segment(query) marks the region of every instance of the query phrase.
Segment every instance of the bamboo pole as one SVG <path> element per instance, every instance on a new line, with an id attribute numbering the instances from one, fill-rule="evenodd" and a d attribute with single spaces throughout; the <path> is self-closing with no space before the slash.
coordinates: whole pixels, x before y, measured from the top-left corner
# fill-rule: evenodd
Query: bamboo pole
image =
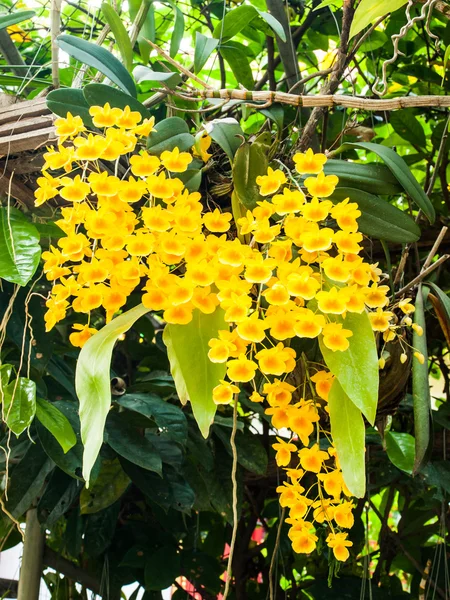
<path id="1" fill-rule="evenodd" d="M 386 111 L 414 107 L 423 107 L 450 108 L 450 96 L 444 95 L 430 95 L 399 97 L 388 99 L 374 99 L 355 96 L 334 94 L 335 95 L 299 95 L 282 92 L 266 91 L 251 91 L 235 89 L 224 89 L 216 90 L 202 89 L 191 93 L 176 91 L 170 92 L 187 100 L 198 101 L 209 98 L 228 100 L 240 100 L 248 102 L 261 102 L 268 106 L 273 103 L 278 103 L 308 107 L 325 107 L 332 108 L 338 106 L 373 111 Z"/>
<path id="2" fill-rule="evenodd" d="M 21 568 L 20 573 L 18 589 L 17 600 L 39 600 L 40 582 L 42 571 L 42 566 L 44 542 L 44 535 L 41 530 L 37 515 L 37 508 L 32 508 L 27 511 L 25 533 Z"/>

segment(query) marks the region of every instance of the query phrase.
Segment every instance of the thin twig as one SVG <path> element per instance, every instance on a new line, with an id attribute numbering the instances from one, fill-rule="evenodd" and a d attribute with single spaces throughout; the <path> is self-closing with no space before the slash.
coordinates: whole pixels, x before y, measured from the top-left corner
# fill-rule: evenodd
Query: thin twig
<path id="1" fill-rule="evenodd" d="M 430 266 L 431 262 L 439 247 L 448 230 L 448 227 L 444 226 L 438 236 L 421 270 L 422 272 L 428 268 Z"/>
<path id="2" fill-rule="evenodd" d="M 61 8 L 62 0 L 52 0 L 51 5 L 51 51 L 52 73 L 52 80 L 53 88 L 57 89 L 60 87 L 59 68 L 59 47 L 56 40 L 60 33 L 61 29 Z"/>
<path id="3" fill-rule="evenodd" d="M 293 93 L 296 89 L 312 79 L 319 77 L 323 77 L 329 74 L 333 71 L 333 68 L 329 68 L 324 70 L 315 72 L 307 76 L 306 76 L 300 80 L 289 89 L 289 94 Z"/>
<path id="4" fill-rule="evenodd" d="M 150 7 L 150 2 L 146 2 L 142 2 L 136 15 L 132 25 L 129 34 L 131 46 L 134 47 L 146 18 Z"/>
<path id="5" fill-rule="evenodd" d="M 450 257 L 450 254 L 445 254 L 430 266 L 426 269 L 422 271 L 419 275 L 410 282 L 396 293 L 396 297 L 400 297 L 407 291 L 419 283 L 432 272 Z"/>
<path id="6" fill-rule="evenodd" d="M 157 51 L 159 55 L 163 57 L 166 61 L 177 69 L 189 78 L 196 82 L 204 88 L 209 89 L 212 87 L 206 83 L 189 70 L 181 65 L 173 59 L 164 51 L 151 41 L 147 39 L 146 40 L 150 45 L 150 46 Z"/>
<path id="7" fill-rule="evenodd" d="M 237 430 L 237 416 L 238 396 L 235 394 L 233 413 L 233 426 L 230 438 L 230 443 L 232 450 L 232 454 L 233 458 L 231 478 L 232 478 L 232 500 L 233 522 L 233 528 L 227 567 L 225 588 L 222 600 L 226 600 L 229 593 L 232 571 L 232 563 L 237 534 L 238 523 L 237 490 L 237 448 L 235 442 L 235 438 Z"/>

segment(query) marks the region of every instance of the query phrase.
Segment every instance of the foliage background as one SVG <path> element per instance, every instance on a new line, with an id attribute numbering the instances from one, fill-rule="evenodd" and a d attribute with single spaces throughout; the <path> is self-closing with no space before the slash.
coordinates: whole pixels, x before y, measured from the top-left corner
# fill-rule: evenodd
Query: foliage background
<path id="1" fill-rule="evenodd" d="M 1 464 L 9 484 L 0 523 L 0 546 L 5 550 L 21 540 L 13 519 L 23 523 L 26 511 L 37 502 L 38 518 L 47 531 L 44 561 L 62 574 L 45 575 L 53 599 L 85 598 L 89 586 L 104 597 L 118 598 L 121 586 L 135 582 L 145 589 L 145 599 L 161 598 L 160 591 L 175 582 L 174 598 L 185 598 L 184 576 L 204 599 L 216 598 L 223 588 L 224 550 L 231 534 L 231 412 L 227 406 L 218 412 L 209 440 L 202 439 L 188 406 L 182 409 L 176 397 L 159 320 L 143 316 L 115 348 L 111 376 L 125 380 L 126 391 L 113 388 L 113 405 L 97 467 L 98 478 L 89 490 L 83 489 L 77 403 L 73 382 L 78 351 L 69 345 L 70 320 L 47 335 L 43 330 L 43 299 L 48 288 L 38 269 L 33 281 L 20 290 L 3 279 L 0 297 L 0 315 L 4 315 L 13 296 L 13 309 L 2 334 L 1 360 L 36 383 L 38 396 L 55 404 L 68 418 L 79 440 L 67 455 L 37 419 L 18 438 L 3 429 Z M 433 424 L 428 463 L 416 477 L 410 476 L 414 430 L 410 382 L 393 395 L 391 385 L 400 377 L 398 361 L 390 360 L 381 375 L 385 392 L 380 399 L 378 429 L 367 429 L 368 495 L 358 503 L 352 555 L 328 588 L 329 558 L 326 548 L 310 557 L 293 554 L 282 524 L 278 553 L 274 551 L 281 515 L 275 491 L 279 478 L 270 444 L 271 429 L 265 415 L 242 394 L 238 437 L 239 530 L 233 569 L 235 580 L 234 599 L 267 598 L 271 566 L 276 598 L 403 598 L 448 597 L 448 501 L 450 469 L 447 457 L 450 382 L 447 341 L 429 298 L 426 313 Z M 151 3 L 132 56 L 139 101 L 146 103 L 158 121 L 173 115 L 183 118 L 192 130 L 214 118 L 235 117 L 247 137 L 266 131 L 277 141 L 276 156 L 285 160 L 300 143 L 310 110 L 278 105 L 259 110 L 246 103 L 195 104 L 167 92 L 181 81 L 170 74 L 178 69 L 151 49 L 145 38 L 174 54 L 176 61 L 191 70 L 202 36 L 221 38 L 219 54 L 214 49 L 198 75 L 214 88 L 268 89 L 318 94 L 333 67 L 343 28 L 342 2 L 294 1 L 285 6 L 273 0 L 253 0 L 246 5 L 269 11 L 283 22 L 296 54 L 279 41 L 261 17 L 237 29 L 224 30 L 223 15 L 238 9 L 237 3 L 187 1 Z M 439 108 L 411 109 L 389 112 L 336 109 L 322 112 L 308 141 L 317 149 L 335 151 L 343 142 L 368 141 L 397 149 L 432 202 L 438 216 L 433 226 L 420 216 L 421 238 L 412 246 L 400 286 L 416 277 L 450 211 L 447 112 Z M 445 58 L 450 39 L 450 23 L 445 3 L 436 3 L 428 27 L 438 40 L 430 37 L 424 20 L 418 21 L 399 44 L 400 55 L 387 72 L 388 97 L 449 93 Z M 52 86 L 50 3 L 21 6 L 4 1 L 3 14 L 34 7 L 37 14 L 8 32 L 19 54 L 8 58 L 3 29 L 0 39 L 0 83 L 4 93 L 30 100 Z M 406 24 L 404 5 L 381 21 L 354 53 L 346 48 L 347 63 L 338 80 L 338 93 L 370 97 L 385 60 L 393 55 L 392 37 Z M 64 2 L 61 13 L 61 31 L 100 43 L 120 57 L 119 38 L 107 32 L 106 11 L 83 2 Z M 212 161 L 203 169 L 200 188 L 206 201 L 229 209 L 233 181 L 229 159 L 217 143 Z M 105 80 L 101 74 L 60 53 L 59 83 L 62 89 Z M 365 252 L 386 271 L 397 269 L 404 245 L 394 240 L 386 244 L 371 238 Z M 51 226 L 58 206 L 33 210 L 17 203 L 40 232 L 40 243 L 45 249 L 56 232 Z M 129 32 L 141 5 L 140 0 L 112 5 Z M 382 198 L 416 218 L 418 208 L 395 188 Z M 335 158 L 364 163 L 379 162 L 376 154 L 352 147 Z M 449 273 L 444 264 L 429 277 L 445 292 L 450 288 Z M 75 566 L 81 592 L 67 572 L 67 560 Z M 18 158 L 38 163 L 42 149 Z M 25 184 L 32 188 L 38 170 L 25 174 Z M 443 255 L 449 248 L 449 237 L 445 236 L 438 251 Z M 440 316 L 445 330 L 449 323 L 444 304 Z M 420 2 L 411 7 L 414 16 L 423 8 Z M 386 182 L 372 181 L 371 192 Z M 7 193 L 3 193 L 2 206 L 8 206 Z"/>

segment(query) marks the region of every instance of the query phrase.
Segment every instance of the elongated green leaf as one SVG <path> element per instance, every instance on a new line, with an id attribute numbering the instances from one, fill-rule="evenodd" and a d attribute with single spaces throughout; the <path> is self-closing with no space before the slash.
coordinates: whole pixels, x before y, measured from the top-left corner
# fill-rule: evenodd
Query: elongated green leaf
<path id="1" fill-rule="evenodd" d="M 85 487 L 82 491 L 80 497 L 80 510 L 81 514 L 93 514 L 110 506 L 121 497 L 129 485 L 131 481 L 122 468 L 119 460 L 116 458 L 112 460 L 104 460 L 99 474 L 95 481 L 88 491 Z"/>
<path id="2" fill-rule="evenodd" d="M 351 493 L 358 498 L 364 497 L 365 493 L 365 427 L 361 412 L 350 399 L 345 392 L 337 379 L 335 379 L 330 390 L 328 401 L 332 437 L 342 470 L 344 480 Z"/>
<path id="3" fill-rule="evenodd" d="M 415 304 L 414 321 L 423 328 L 423 335 L 419 336 L 415 330 L 413 334 L 413 347 L 424 356 L 424 361 L 423 365 L 415 356 L 413 360 L 412 373 L 413 404 L 414 412 L 415 452 L 414 468 L 413 470 L 416 474 L 424 464 L 425 455 L 430 441 L 430 420 L 431 400 L 429 384 L 427 343 L 423 293 L 422 286 L 419 286 L 417 293 Z"/>
<path id="4" fill-rule="evenodd" d="M 55 114 L 62 117 L 66 117 L 69 111 L 74 116 L 80 116 L 86 127 L 93 128 L 92 118 L 89 113 L 89 105 L 82 90 L 75 88 L 61 88 L 50 92 L 46 98 L 46 102 L 49 109 Z M 109 86 L 105 86 L 111 91 L 114 89 Z M 103 106 L 107 100 L 101 104 Z"/>
<path id="5" fill-rule="evenodd" d="M 259 192 L 259 187 L 256 183 L 256 178 L 260 175 L 265 175 L 267 171 L 268 163 L 267 153 L 260 144 L 244 142 L 237 150 L 234 157 L 232 172 L 234 189 L 240 201 L 246 209 L 253 210 L 263 198 Z"/>
<path id="6" fill-rule="evenodd" d="M 167 0 L 165 0 L 165 3 L 171 6 L 174 11 L 175 17 L 172 35 L 171 39 L 169 52 L 171 58 L 174 58 L 178 52 L 183 37 L 185 24 L 183 12 L 180 9 L 176 4 L 176 2 L 170 2 Z"/>
<path id="7" fill-rule="evenodd" d="M 194 61 L 194 72 L 199 73 L 202 69 L 210 56 L 217 46 L 220 40 L 214 38 L 210 38 L 204 35 L 197 31 L 196 36 L 195 46 Z"/>
<path id="8" fill-rule="evenodd" d="M 350 30 L 350 39 L 362 31 L 367 26 L 371 24 L 381 17 L 400 8 L 406 4 L 408 0 L 361 0 L 356 9 Z"/>
<path id="9" fill-rule="evenodd" d="M 181 151 L 186 151 L 194 145 L 196 139 L 189 132 L 189 128 L 186 122 L 182 119 L 178 117 L 170 117 L 159 122 L 156 130 L 150 133 L 147 142 L 147 147 L 150 154 L 158 155 L 165 150 L 173 150 L 176 146 Z"/>
<path id="10" fill-rule="evenodd" d="M 39 241 L 39 233 L 33 224 L 29 222 L 25 215 L 18 210 L 12 208 L 8 210 L 6 207 L 0 207 L 0 277 L 10 282 L 23 286 L 27 284 L 35 273 L 38 265 L 41 252 Z"/>
<path id="11" fill-rule="evenodd" d="M 4 364 L 0 366 L 0 403 L 3 402 L 3 390 L 7 385 L 9 381 L 12 371 L 13 367 L 9 364 Z"/>
<path id="12" fill-rule="evenodd" d="M 167 347 L 172 374 L 180 400 L 184 404 L 190 399 L 194 416 L 202 434 L 206 439 L 217 408 L 212 399 L 212 390 L 225 375 L 227 365 L 211 362 L 208 357 L 209 348 L 208 343 L 210 339 L 218 336 L 218 331 L 229 328 L 224 319 L 224 311 L 218 307 L 215 312 L 209 315 L 201 313 L 198 309 L 194 310 L 192 321 L 186 325 L 176 325 L 170 324 L 164 329 L 163 340 Z"/>
<path id="13" fill-rule="evenodd" d="M 3 395 L 4 413 L 7 426 L 18 436 L 32 423 L 36 410 L 36 386 L 35 382 L 23 377 L 21 377 L 12 382 L 3 389 Z"/>
<path id="14" fill-rule="evenodd" d="M 338 187 L 347 187 L 365 191 L 377 195 L 391 195 L 400 194 L 403 189 L 389 169 L 384 164 L 378 163 L 360 164 L 343 160 L 329 159 L 325 165 L 324 170 L 326 175 L 334 174 L 339 177 Z"/>
<path id="15" fill-rule="evenodd" d="M 93 83 L 85 86 L 82 91 L 83 95 L 88 106 L 103 106 L 107 102 L 113 107 L 123 109 L 128 105 L 132 111 L 136 111 L 141 114 L 143 119 L 149 118 L 151 114 L 145 107 L 143 104 L 128 94 L 125 93 L 120 90 L 107 85 Z"/>
<path id="16" fill-rule="evenodd" d="M 414 437 L 407 433 L 399 433 L 390 431 L 385 434 L 386 451 L 391 462 L 398 468 L 406 473 L 411 474 L 413 469 L 415 450 L 415 442 Z"/>
<path id="17" fill-rule="evenodd" d="M 57 43 L 61 49 L 80 62 L 96 69 L 105 75 L 123 90 L 136 98 L 136 88 L 132 78 L 126 69 L 115 56 L 104 48 L 95 44 L 74 36 L 64 34 L 57 37 Z"/>
<path id="18" fill-rule="evenodd" d="M 424 129 L 414 113 L 414 109 L 403 109 L 398 111 L 393 111 L 390 117 L 390 123 L 396 133 L 397 133 L 404 139 L 408 141 L 412 144 L 421 148 L 426 148 L 426 138 Z"/>
<path id="19" fill-rule="evenodd" d="M 66 454 L 75 445 L 77 441 L 75 433 L 68 419 L 58 408 L 48 401 L 41 398 L 37 398 L 36 409 L 36 417 L 40 422 L 56 439 Z"/>
<path id="20" fill-rule="evenodd" d="M 435 284 L 430 282 L 426 282 L 426 287 L 431 288 L 436 295 L 429 293 L 428 298 L 432 304 L 448 345 L 450 346 L 450 299 L 448 295 Z"/>
<path id="21" fill-rule="evenodd" d="M 450 43 L 446 48 L 443 61 L 443 71 L 442 84 L 440 85 L 443 85 L 445 80 L 446 74 L 447 64 L 450 58 Z"/>
<path id="22" fill-rule="evenodd" d="M 374 336 L 367 313 L 363 312 L 362 314 L 347 313 L 345 320 L 339 319 L 346 329 L 352 330 L 353 335 L 349 339 L 350 347 L 345 351 L 330 351 L 320 340 L 320 347 L 325 361 L 329 369 L 339 380 L 341 386 L 350 399 L 360 410 L 373 426 L 377 408 L 379 379 L 378 358 Z"/>
<path id="23" fill-rule="evenodd" d="M 254 84 L 252 70 L 250 66 L 250 61 L 246 53 L 245 46 L 237 42 L 228 41 L 226 45 L 220 45 L 220 52 L 230 67 L 237 81 L 248 89 L 252 89 Z"/>
<path id="24" fill-rule="evenodd" d="M 420 237 L 421 232 L 419 227 L 411 217 L 386 201 L 372 194 L 350 188 L 337 188 L 332 196 L 332 200 L 341 201 L 349 197 L 352 202 L 356 202 L 362 214 L 358 219 L 358 227 L 361 232 L 377 239 L 401 243 L 405 243 L 417 241 Z"/>
<path id="25" fill-rule="evenodd" d="M 250 24 L 253 19 L 257 17 L 258 13 L 255 7 L 248 5 L 241 5 L 235 8 L 234 8 L 227 13 L 222 21 L 218 23 L 214 30 L 213 35 L 214 38 L 220 39 L 221 43 L 227 42 L 229 40 L 239 33 L 245 27 Z"/>
<path id="26" fill-rule="evenodd" d="M 286 34 L 282 25 L 272 14 L 256 9 L 261 18 L 265 21 L 279 38 L 284 42 L 286 42 Z"/>
<path id="27" fill-rule="evenodd" d="M 142 2 L 143 1 L 149 6 L 144 21 L 137 38 L 140 52 L 144 64 L 148 64 L 150 55 L 151 48 L 147 41 L 148 40 L 155 42 L 155 15 L 154 4 L 151 0 L 129 0 L 128 4 L 129 6 L 129 12 L 131 20 L 134 22 L 141 6 Z"/>
<path id="28" fill-rule="evenodd" d="M 6 28 L 24 21 L 30 19 L 36 15 L 35 11 L 30 10 L 28 11 L 16 11 L 16 12 L 0 16 L 0 29 Z"/>
<path id="29" fill-rule="evenodd" d="M 80 404 L 81 437 L 84 445 L 83 466 L 83 475 L 88 486 L 91 471 L 103 441 L 103 433 L 106 419 L 111 403 L 110 380 L 110 366 L 113 348 L 119 336 L 129 330 L 137 319 L 149 311 L 141 304 L 114 319 L 100 331 L 87 341 L 81 351 L 78 359 L 75 380 L 76 389 Z"/>
<path id="30" fill-rule="evenodd" d="M 133 57 L 133 51 L 130 39 L 126 29 L 120 17 L 111 5 L 106 2 L 102 2 L 101 9 L 106 21 L 110 27 L 113 34 L 123 60 L 123 62 L 127 70 L 130 71 L 132 67 Z"/>
<path id="31" fill-rule="evenodd" d="M 79 489 L 80 485 L 78 481 L 59 469 L 55 469 L 52 473 L 49 481 L 44 493 L 39 500 L 37 508 L 39 521 L 44 527 L 48 528 L 55 524 L 64 513 L 66 513 L 79 494 Z"/>
<path id="32" fill-rule="evenodd" d="M 233 118 L 225 118 L 221 119 L 215 119 L 205 124 L 205 128 L 208 134 L 225 152 L 230 160 L 231 162 L 235 154 L 242 142 L 244 137 L 244 134 L 238 122 Z"/>
<path id="33" fill-rule="evenodd" d="M 157 86 L 162 83 L 173 90 L 182 80 L 181 75 L 176 72 L 164 72 L 154 71 L 147 67 L 142 65 L 138 65 L 134 71 L 134 75 L 137 82 L 138 83 L 145 81 L 151 82 Z"/>
<path id="34" fill-rule="evenodd" d="M 341 148 L 343 149 L 350 148 L 359 148 L 368 150 L 377 154 L 391 171 L 405 191 L 424 213 L 432 224 L 435 218 L 435 211 L 431 202 L 413 175 L 404 160 L 393 150 L 384 146 L 370 142 L 360 142 L 358 143 L 345 143 Z"/>

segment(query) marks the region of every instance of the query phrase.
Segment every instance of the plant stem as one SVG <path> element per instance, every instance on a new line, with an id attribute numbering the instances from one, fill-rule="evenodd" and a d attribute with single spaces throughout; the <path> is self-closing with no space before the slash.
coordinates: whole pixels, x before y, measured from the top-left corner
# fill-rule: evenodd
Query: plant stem
<path id="1" fill-rule="evenodd" d="M 39 600 L 40 581 L 42 570 L 42 566 L 44 542 L 44 535 L 37 517 L 37 508 L 32 508 L 28 510 L 26 517 L 26 525 L 23 550 L 22 562 L 19 581 L 17 600 Z"/>

